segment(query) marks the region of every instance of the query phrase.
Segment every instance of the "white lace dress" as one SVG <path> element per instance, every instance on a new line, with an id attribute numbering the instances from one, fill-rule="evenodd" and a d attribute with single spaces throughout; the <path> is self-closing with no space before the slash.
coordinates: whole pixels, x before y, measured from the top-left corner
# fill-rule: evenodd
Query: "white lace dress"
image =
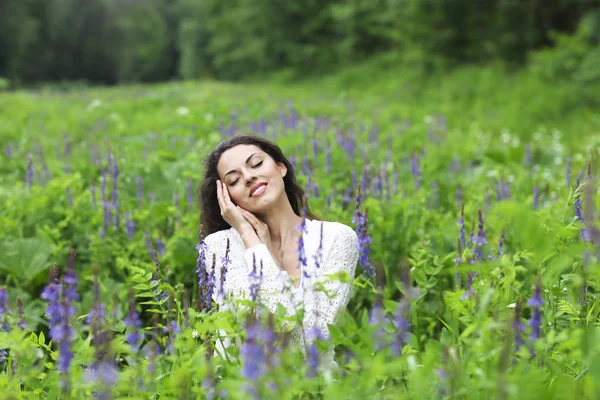
<path id="1" fill-rule="evenodd" d="M 300 286 L 295 288 L 287 272 L 278 268 L 265 244 L 260 244 L 246 249 L 240 234 L 233 228 L 217 232 L 207 236 L 204 241 L 204 264 L 210 274 L 212 267 L 213 254 L 216 255 L 214 277 L 215 287 L 213 298 L 222 310 L 230 309 L 231 305 L 220 293 L 221 271 L 222 261 L 225 255 L 228 238 L 230 243 L 229 262 L 225 278 L 223 290 L 227 297 L 231 296 L 238 299 L 249 298 L 250 275 L 255 261 L 258 270 L 262 260 L 262 276 L 258 297 L 260 302 L 268 307 L 270 311 L 276 312 L 278 304 L 284 305 L 288 316 L 292 316 L 302 307 L 305 311 L 302 325 L 296 325 L 290 333 L 290 345 L 298 346 L 304 354 L 308 348 L 314 341 L 317 328 L 325 340 L 329 338 L 328 324 L 333 324 L 339 312 L 347 306 L 352 293 L 352 284 L 358 259 L 358 238 L 353 229 L 341 223 L 306 219 L 303 237 L 306 266 L 302 266 Z M 322 365 L 334 366 L 332 348 L 322 359 Z M 330 276 L 346 271 L 349 278 L 346 283 Z M 221 353 L 232 344 L 226 340 L 222 347 L 217 349 Z"/>

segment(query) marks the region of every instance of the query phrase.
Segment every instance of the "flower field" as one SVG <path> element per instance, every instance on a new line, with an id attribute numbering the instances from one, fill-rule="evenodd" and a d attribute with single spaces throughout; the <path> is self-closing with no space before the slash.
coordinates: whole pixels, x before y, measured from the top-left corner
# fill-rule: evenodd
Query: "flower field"
<path id="1" fill-rule="evenodd" d="M 600 137 L 592 122 L 579 122 L 590 130 L 574 134 L 549 125 L 517 130 L 518 120 L 484 119 L 485 112 L 459 115 L 457 99 L 445 98 L 438 103 L 399 103 L 388 97 L 362 99 L 353 92 L 331 95 L 290 88 L 264 91 L 250 85 L 175 84 L 104 89 L 51 90 L 0 94 L 0 391 L 6 399 L 197 399 L 295 398 L 304 399 L 596 399 L 600 397 L 599 218 L 597 210 L 597 155 Z M 351 302 L 330 331 L 330 340 L 320 340 L 304 354 L 287 345 L 282 314 L 256 319 L 254 301 L 244 301 L 237 313 L 220 312 L 208 299 L 220 283 L 211 280 L 199 255 L 199 214 L 196 195 L 204 156 L 225 137 L 248 132 L 274 140 L 293 163 L 312 210 L 323 219 L 342 222 L 354 228 L 359 238 L 360 254 Z M 320 356 L 333 345 L 339 370 L 323 370 Z M 240 343 L 224 358 L 215 351 L 216 343 L 228 337 Z"/>

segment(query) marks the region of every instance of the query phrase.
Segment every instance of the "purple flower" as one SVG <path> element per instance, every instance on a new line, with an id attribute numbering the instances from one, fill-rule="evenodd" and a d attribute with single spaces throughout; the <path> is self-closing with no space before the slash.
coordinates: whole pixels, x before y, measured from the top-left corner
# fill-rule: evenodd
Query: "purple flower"
<path id="1" fill-rule="evenodd" d="M 527 143 L 525 146 L 525 163 L 527 166 L 531 165 L 531 158 L 532 160 L 531 153 L 531 147 L 530 143 Z"/>
<path id="2" fill-rule="evenodd" d="M 138 203 L 140 207 L 142 206 L 143 198 L 142 182 L 142 178 L 141 175 L 138 175 L 136 179 L 137 187 L 137 191 Z"/>
<path id="3" fill-rule="evenodd" d="M 257 271 L 256 260 L 253 254 L 253 267 L 251 272 L 248 277 L 249 281 L 249 296 L 251 300 L 255 302 L 257 301 L 258 293 L 262 281 L 263 271 L 263 264 L 261 259 L 260 266 L 260 272 Z"/>
<path id="4" fill-rule="evenodd" d="M 307 350 L 307 358 L 308 368 L 307 377 L 316 377 L 320 363 L 320 352 L 316 344 L 317 341 L 326 339 L 320 329 L 316 325 L 311 329 L 310 334 L 314 339 L 313 341 Z"/>
<path id="5" fill-rule="evenodd" d="M 379 352 L 386 347 L 386 340 L 387 334 L 384 328 L 384 323 L 385 317 L 383 308 L 379 300 L 376 300 L 375 304 L 371 310 L 371 313 L 369 317 L 369 323 L 373 329 L 372 338 L 373 343 L 375 346 L 375 352 Z"/>
<path id="6" fill-rule="evenodd" d="M 261 346 L 260 341 L 262 334 L 261 325 L 255 321 L 246 326 L 246 339 L 240 349 L 240 353 L 242 360 L 242 375 L 243 377 L 252 381 L 256 381 L 261 378 L 266 371 L 266 358 L 263 346 Z"/>
<path id="7" fill-rule="evenodd" d="M 144 236 L 145 242 L 146 247 L 150 256 L 150 258 L 153 258 L 154 250 L 154 248 L 147 232 L 144 232 Z"/>
<path id="8" fill-rule="evenodd" d="M 78 281 L 77 276 L 75 270 L 75 255 L 74 250 L 71 250 L 68 259 L 66 272 L 63 278 L 63 282 L 65 285 L 65 290 L 64 294 L 67 299 L 69 303 L 81 301 L 77 291 Z"/>
<path id="9" fill-rule="evenodd" d="M 44 288 L 41 294 L 41 299 L 49 302 L 45 315 L 48 319 L 50 329 L 61 322 L 61 314 L 59 302 L 62 289 L 62 285 L 58 280 L 58 273 L 56 263 L 53 269 L 53 275 L 51 275 L 49 284 Z"/>
<path id="10" fill-rule="evenodd" d="M 4 317 L 3 316 L 7 311 L 6 302 L 7 304 L 8 297 L 7 293 L 6 288 L 2 287 L 0 287 L 0 318 Z"/>
<path id="11" fill-rule="evenodd" d="M 579 222 L 584 222 L 584 220 L 582 212 L 581 198 L 577 198 L 574 202 L 575 215 L 577 218 Z"/>
<path id="12" fill-rule="evenodd" d="M 156 241 L 156 247 L 158 254 L 158 255 L 162 256 L 163 255 L 165 250 L 165 246 L 161 238 L 159 236 Z"/>
<path id="13" fill-rule="evenodd" d="M 421 171 L 419 165 L 418 153 L 413 153 L 413 155 L 410 160 L 410 166 L 412 175 L 415 177 L 415 182 L 417 191 L 420 187 L 421 183 Z"/>
<path id="14" fill-rule="evenodd" d="M 304 235 L 307 231 L 306 224 L 306 209 L 304 206 L 301 211 L 302 215 L 302 222 L 296 227 L 300 230 L 300 235 L 298 239 L 298 243 L 297 248 L 298 253 L 299 263 L 297 267 L 302 270 L 304 274 L 307 274 L 306 268 L 307 266 L 307 260 L 305 252 L 304 239 Z"/>
<path id="15" fill-rule="evenodd" d="M 25 323 L 23 304 L 21 297 L 17 297 L 18 311 L 20 319 L 18 325 L 18 326 L 21 330 L 25 330 L 26 328 L 26 321 Z"/>
<path id="16" fill-rule="evenodd" d="M 539 204 L 539 189 L 537 183 L 533 188 L 533 208 L 536 209 L 538 208 Z"/>
<path id="17" fill-rule="evenodd" d="M 458 220 L 459 232 L 459 238 L 460 244 L 464 249 L 466 246 L 465 230 L 464 217 L 464 204 L 461 204 L 461 212 L 460 216 Z"/>
<path id="18" fill-rule="evenodd" d="M 323 223 L 321 223 L 320 230 L 320 235 L 319 246 L 316 253 L 313 257 L 314 257 L 314 260 L 316 269 L 320 268 L 323 262 Z"/>
<path id="19" fill-rule="evenodd" d="M 228 268 L 231 263 L 230 255 L 230 241 L 228 237 L 227 239 L 226 247 L 226 251 L 221 261 L 222 264 L 220 274 L 220 278 L 219 295 L 224 299 L 226 295 L 225 290 L 225 286 L 226 276 Z"/>
<path id="20" fill-rule="evenodd" d="M 535 341 L 541 337 L 541 327 L 542 323 L 541 316 L 541 307 L 545 304 L 541 296 L 541 276 L 538 276 L 533 297 L 529 299 L 527 304 L 532 308 L 532 316 L 528 323 L 532 329 L 529 337 L 530 341 Z"/>
<path id="21" fill-rule="evenodd" d="M 465 293 L 461 296 L 461 300 L 463 300 L 474 297 L 475 295 L 473 287 L 473 284 L 475 277 L 479 274 L 475 271 L 469 271 L 467 275 L 467 280 L 465 289 L 466 289 Z"/>
<path id="22" fill-rule="evenodd" d="M 355 231 L 358 238 L 359 263 L 363 267 L 365 274 L 369 277 L 373 277 L 375 273 L 374 267 L 369 255 L 370 251 L 370 247 L 372 240 L 368 234 L 367 230 L 368 224 L 368 216 L 367 218 L 368 209 L 366 209 L 364 214 L 360 211 L 361 201 L 361 186 L 358 186 L 356 199 L 355 212 L 352 221 L 356 226 Z"/>
<path id="23" fill-rule="evenodd" d="M 133 289 L 130 289 L 129 294 L 129 312 L 127 316 L 124 320 L 124 325 L 129 328 L 126 338 L 131 347 L 135 351 L 139 351 L 139 347 L 144 336 L 142 330 L 142 322 L 139 314 L 136 309 L 136 305 L 134 296 Z"/>
<path id="24" fill-rule="evenodd" d="M 199 253 L 197 261 L 197 268 L 196 272 L 198 276 L 198 287 L 201 295 L 199 297 L 199 310 L 205 310 L 209 311 L 211 307 L 211 302 L 214 283 L 214 274 L 209 272 L 206 262 L 206 255 L 207 247 L 203 238 L 200 243 L 196 248 Z M 212 269 L 213 272 L 216 265 L 216 257 L 213 252 Z"/>
<path id="25" fill-rule="evenodd" d="M 522 336 L 525 332 L 525 327 L 521 320 L 520 315 L 520 306 L 517 304 L 515 308 L 515 313 L 512 325 L 512 329 L 514 330 L 515 338 L 514 337 L 515 343 L 515 352 L 518 352 L 521 347 L 525 344 L 525 342 Z"/>
<path id="26" fill-rule="evenodd" d="M 125 213 L 126 227 L 126 233 L 128 237 L 130 239 L 134 237 L 136 224 L 134 219 L 132 217 L 130 220 L 130 215 L 127 211 L 127 213 Z"/>
<path id="27" fill-rule="evenodd" d="M 27 182 L 28 188 L 31 188 L 33 183 L 34 174 L 33 169 L 33 159 L 31 153 L 28 153 L 27 160 L 28 158 L 27 173 Z"/>
<path id="28" fill-rule="evenodd" d="M 409 333 L 411 328 L 410 313 L 410 304 L 409 297 L 405 296 L 398 304 L 394 316 L 393 323 L 396 330 L 395 340 L 392 344 L 392 352 L 396 357 L 401 356 L 403 347 L 409 341 Z"/>

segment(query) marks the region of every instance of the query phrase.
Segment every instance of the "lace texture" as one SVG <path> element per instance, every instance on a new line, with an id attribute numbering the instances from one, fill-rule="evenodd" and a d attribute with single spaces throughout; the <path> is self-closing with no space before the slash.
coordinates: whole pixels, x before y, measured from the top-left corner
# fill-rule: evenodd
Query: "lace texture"
<path id="1" fill-rule="evenodd" d="M 297 325 L 290 333 L 289 344 L 298 347 L 305 354 L 307 349 L 318 336 L 329 340 L 328 324 L 333 324 L 340 311 L 346 307 L 352 294 L 352 284 L 358 259 L 358 238 L 353 229 L 346 225 L 336 222 L 306 220 L 306 229 L 303 235 L 304 249 L 307 261 L 306 266 L 302 266 L 300 286 L 295 289 L 287 272 L 278 268 L 264 243 L 246 249 L 240 234 L 233 228 L 213 233 L 205 238 L 205 262 L 208 272 L 212 272 L 213 254 L 216 260 L 214 274 L 216 286 L 212 297 L 221 310 L 232 310 L 232 304 L 226 298 L 249 299 L 251 281 L 249 277 L 254 267 L 262 276 L 258 293 L 258 301 L 275 314 L 280 303 L 285 309 L 288 316 L 294 316 L 299 309 L 305 309 L 302 325 Z M 228 265 L 222 290 L 220 290 L 221 274 L 228 238 L 230 248 Z M 340 281 L 335 275 L 346 272 L 349 277 L 348 283 Z M 323 361 L 333 362 L 333 350 L 330 350 Z M 222 351 L 232 343 L 225 341 Z"/>

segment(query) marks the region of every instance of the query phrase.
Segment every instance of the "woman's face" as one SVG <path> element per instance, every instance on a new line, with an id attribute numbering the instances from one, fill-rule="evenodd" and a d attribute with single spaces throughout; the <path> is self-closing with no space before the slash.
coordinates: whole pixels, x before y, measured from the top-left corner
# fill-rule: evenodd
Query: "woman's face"
<path id="1" fill-rule="evenodd" d="M 225 151 L 220 158 L 217 164 L 217 171 L 220 180 L 226 184 L 232 202 L 242 208 L 254 213 L 260 213 L 265 211 L 277 201 L 281 195 L 285 195 L 285 189 L 283 179 L 288 170 L 283 163 L 276 163 L 270 156 L 255 145 L 237 145 Z"/>

